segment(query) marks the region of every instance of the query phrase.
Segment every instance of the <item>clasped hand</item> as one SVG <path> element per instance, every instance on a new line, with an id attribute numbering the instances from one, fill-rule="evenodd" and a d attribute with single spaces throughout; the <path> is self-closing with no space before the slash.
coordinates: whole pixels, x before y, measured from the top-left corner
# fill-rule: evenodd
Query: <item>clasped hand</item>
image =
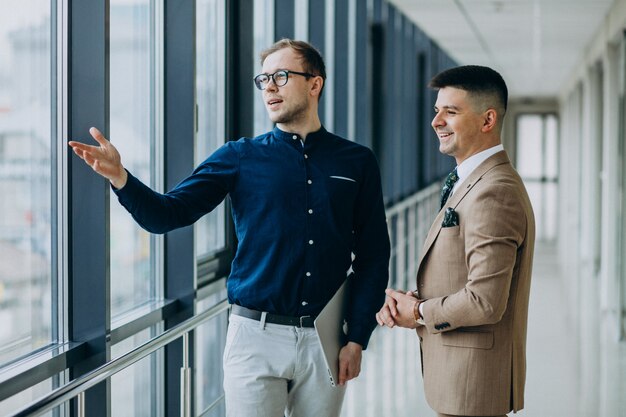
<path id="1" fill-rule="evenodd" d="M 404 292 L 388 288 L 385 292 L 387 294 L 385 302 L 381 309 L 376 315 L 377 322 L 382 326 L 386 326 L 390 328 L 397 326 L 405 328 L 417 328 L 414 314 L 414 310 L 418 300 L 411 291 Z"/>

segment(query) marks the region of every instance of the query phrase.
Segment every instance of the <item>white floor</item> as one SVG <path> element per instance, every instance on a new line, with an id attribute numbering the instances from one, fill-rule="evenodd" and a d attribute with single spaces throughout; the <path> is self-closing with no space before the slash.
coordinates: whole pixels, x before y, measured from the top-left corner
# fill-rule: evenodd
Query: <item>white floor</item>
<path id="1" fill-rule="evenodd" d="M 591 326 L 601 326 L 586 322 L 587 328 L 576 328 L 569 318 L 564 286 L 567 281 L 559 273 L 555 249 L 548 245 L 537 245 L 529 310 L 529 319 L 527 349 L 527 376 L 525 409 L 514 415 L 521 417 L 626 417 L 626 342 L 617 343 L 614 337 L 596 335 L 608 333 Z M 343 410 L 342 417 L 382 417 L 386 416 L 403 417 L 428 417 L 436 415 L 427 405 L 423 393 L 416 336 L 413 332 L 402 330 L 376 329 L 364 358 L 362 377 L 350 383 Z M 593 311 L 584 317 L 595 317 Z"/>

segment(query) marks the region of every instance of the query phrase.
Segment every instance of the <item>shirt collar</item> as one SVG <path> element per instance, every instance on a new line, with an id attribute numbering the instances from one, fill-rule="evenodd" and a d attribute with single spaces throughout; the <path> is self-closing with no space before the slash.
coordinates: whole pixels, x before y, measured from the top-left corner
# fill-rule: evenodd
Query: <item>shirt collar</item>
<path id="1" fill-rule="evenodd" d="M 278 138 L 291 142 L 295 140 L 302 140 L 301 136 L 297 134 L 283 131 L 276 126 L 272 131 L 273 135 Z M 307 143 L 311 139 L 315 140 L 316 138 L 320 138 L 324 136 L 327 132 L 323 125 L 318 130 L 314 132 L 310 132 L 307 136 Z"/>
<path id="2" fill-rule="evenodd" d="M 455 185 L 453 190 L 456 190 L 461 183 L 483 162 L 491 156 L 499 152 L 504 150 L 502 143 L 473 155 L 465 160 L 461 164 L 457 166 L 457 174 L 459 178 Z"/>

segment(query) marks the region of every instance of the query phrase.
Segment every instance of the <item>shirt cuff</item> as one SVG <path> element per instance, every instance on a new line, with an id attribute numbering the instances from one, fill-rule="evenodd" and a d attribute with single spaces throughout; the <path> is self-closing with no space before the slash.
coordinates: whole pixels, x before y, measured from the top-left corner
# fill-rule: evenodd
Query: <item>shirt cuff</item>
<path id="1" fill-rule="evenodd" d="M 373 330 L 369 330 L 361 326 L 356 326 L 348 329 L 347 342 L 354 342 L 360 344 L 364 350 L 366 350 L 371 334 Z"/>

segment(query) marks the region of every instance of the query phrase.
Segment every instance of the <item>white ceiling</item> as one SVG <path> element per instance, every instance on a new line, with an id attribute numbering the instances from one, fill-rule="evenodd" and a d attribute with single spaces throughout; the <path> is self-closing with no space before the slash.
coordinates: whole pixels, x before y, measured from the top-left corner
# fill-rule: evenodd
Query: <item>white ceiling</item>
<path id="1" fill-rule="evenodd" d="M 604 20 L 614 0 L 388 0 L 401 10 L 454 59 L 460 64 L 473 64 L 490 66 L 501 73 L 508 85 L 511 98 L 532 97 L 538 98 L 557 97 L 563 84 L 574 71 L 588 45 Z"/>

